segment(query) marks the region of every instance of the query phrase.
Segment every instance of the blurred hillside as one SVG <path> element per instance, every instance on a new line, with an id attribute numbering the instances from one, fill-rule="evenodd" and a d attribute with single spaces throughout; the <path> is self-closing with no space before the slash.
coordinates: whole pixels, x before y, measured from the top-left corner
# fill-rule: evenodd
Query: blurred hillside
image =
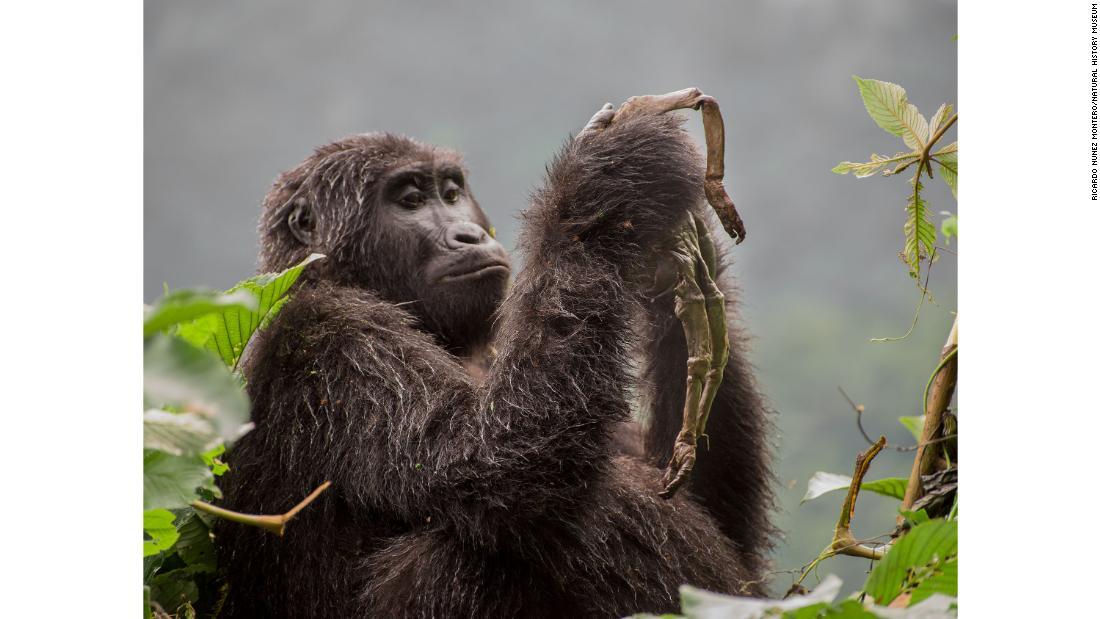
<path id="1" fill-rule="evenodd" d="M 838 385 L 868 407 L 867 430 L 900 445 L 912 442 L 895 418 L 918 413 L 921 392 L 945 336 L 956 301 L 953 255 L 932 273 L 937 306 L 926 307 L 915 335 L 903 343 L 871 344 L 869 337 L 901 334 L 907 329 L 919 295 L 899 261 L 906 188 L 903 179 L 854 179 L 829 173 L 836 162 L 898 151 L 900 141 L 877 128 L 863 110 L 851 74 L 898 82 L 928 117 L 942 101 L 956 103 L 956 6 L 948 1 L 910 2 L 791 0 L 746 3 L 566 2 L 545 3 L 483 2 L 440 8 L 429 3 L 323 2 L 192 0 L 188 2 L 145 2 L 145 301 L 159 297 L 163 284 L 227 286 L 255 270 L 257 206 L 276 174 L 300 161 L 313 146 L 349 133 L 388 129 L 465 152 L 473 188 L 507 247 L 515 244 L 518 214 L 552 154 L 605 100 L 617 103 L 632 95 L 697 86 L 721 102 L 727 126 L 727 186 L 748 226 L 748 241 L 734 250 L 744 319 L 756 339 L 753 357 L 777 415 L 784 543 L 776 551 L 776 569 L 796 569 L 828 543 L 841 496 L 797 506 L 808 477 L 818 469 L 850 474 L 855 454 L 865 446 Z M 890 502 L 874 495 L 860 499 L 855 534 L 872 537 L 890 518 Z M 821 566 L 844 577 L 849 590 L 863 581 L 867 562 L 843 556 Z M 908 474 L 909 455 L 885 454 L 876 459 L 869 478 Z M 927 193 L 933 213 L 956 205 L 937 178 Z M 791 579 L 778 574 L 773 588 L 781 594 Z M 699 120 L 688 123 L 701 139 Z"/>

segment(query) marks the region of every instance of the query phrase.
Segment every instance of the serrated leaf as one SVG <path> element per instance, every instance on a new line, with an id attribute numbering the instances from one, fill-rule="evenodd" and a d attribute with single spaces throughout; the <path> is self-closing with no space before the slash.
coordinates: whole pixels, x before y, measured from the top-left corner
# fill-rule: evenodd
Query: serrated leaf
<path id="1" fill-rule="evenodd" d="M 927 139 L 929 128 L 928 121 L 921 115 L 916 107 L 908 102 L 905 90 L 899 85 L 883 81 L 852 76 L 858 86 L 860 94 L 866 109 L 873 120 L 882 128 L 893 135 L 900 136 L 907 145 L 914 150 L 922 150 Z"/>
<path id="2" fill-rule="evenodd" d="M 932 255 L 937 237 L 936 227 L 929 219 L 928 207 L 921 194 L 924 187 L 916 176 L 909 181 L 914 187 L 914 191 L 910 193 L 906 207 L 907 218 L 904 225 L 905 243 L 903 255 L 913 277 L 919 279 L 921 260 Z"/>
<path id="3" fill-rule="evenodd" d="M 904 416 L 898 418 L 900 423 L 913 435 L 916 440 L 920 440 L 925 418 L 922 414 L 921 416 Z"/>
<path id="4" fill-rule="evenodd" d="M 198 497 L 196 489 L 200 487 L 209 487 L 212 483 L 213 475 L 199 456 L 184 457 L 175 456 L 156 450 L 145 450 L 143 460 L 144 485 L 143 489 L 144 509 L 149 510 L 162 508 L 171 509 L 186 507 Z"/>
<path id="5" fill-rule="evenodd" d="M 227 366 L 235 369 L 252 335 L 275 316 L 287 300 L 287 294 L 306 266 L 315 261 L 325 257 L 320 254 L 312 254 L 297 265 L 278 273 L 267 273 L 242 281 L 228 291 L 227 295 L 243 290 L 253 293 L 258 301 L 254 311 L 243 309 L 231 309 L 207 315 L 193 321 L 180 324 L 178 335 L 195 346 L 206 348 L 216 353 Z"/>
<path id="6" fill-rule="evenodd" d="M 175 337 L 157 333 L 144 341 L 144 392 L 147 409 L 171 407 L 196 415 L 210 423 L 219 437 L 227 441 L 233 441 L 249 428 L 249 403 L 237 380 L 210 351 L 198 349 Z"/>
<path id="7" fill-rule="evenodd" d="M 172 547 L 179 540 L 180 535 L 173 523 L 175 519 L 175 515 L 166 509 L 145 510 L 143 517 L 143 531 L 150 539 L 144 540 L 143 544 L 145 557 L 155 555 Z"/>
<path id="8" fill-rule="evenodd" d="M 832 173 L 843 174 L 852 173 L 857 178 L 864 178 L 873 175 L 881 170 L 885 166 L 891 163 L 898 163 L 899 168 L 903 169 L 914 162 L 919 158 L 919 153 L 898 153 L 889 158 L 873 153 L 871 157 L 871 161 L 862 163 L 842 162 L 832 169 Z M 883 171 L 885 176 L 896 173 L 897 169 L 893 172 Z"/>
<path id="9" fill-rule="evenodd" d="M 951 116 L 953 111 L 953 105 L 945 103 L 938 108 L 936 112 L 929 121 L 929 126 L 928 139 L 929 141 L 932 137 Z"/>
<path id="10" fill-rule="evenodd" d="M 958 155 L 957 146 L 954 150 L 936 153 L 932 155 L 933 160 L 939 165 L 941 176 L 946 184 L 951 190 L 953 197 L 957 198 Z"/>
<path id="11" fill-rule="evenodd" d="M 249 290 L 241 290 L 228 293 L 202 289 L 183 289 L 165 295 L 145 310 L 144 325 L 144 338 L 180 323 L 194 320 L 203 315 L 230 310 L 256 310 L 257 298 Z"/>
<path id="12" fill-rule="evenodd" d="M 882 560 L 876 565 L 867 581 L 865 592 L 879 604 L 890 604 L 902 591 L 914 588 L 924 579 L 932 576 L 958 555 L 957 522 L 937 519 L 916 526 L 890 549 Z"/>
<path id="13" fill-rule="evenodd" d="M 818 471 L 808 480 L 807 491 L 799 503 L 804 503 L 830 492 L 841 490 L 846 490 L 850 487 L 852 480 L 850 476 Z M 906 486 L 907 480 L 900 478 L 887 478 L 879 480 L 866 481 L 861 484 L 861 490 L 868 491 L 898 499 L 903 498 Z"/>

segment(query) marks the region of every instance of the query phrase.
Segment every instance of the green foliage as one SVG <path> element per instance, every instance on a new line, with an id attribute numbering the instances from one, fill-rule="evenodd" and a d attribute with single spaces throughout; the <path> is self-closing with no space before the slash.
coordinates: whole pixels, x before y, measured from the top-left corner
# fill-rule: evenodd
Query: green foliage
<path id="1" fill-rule="evenodd" d="M 865 592 L 879 604 L 887 605 L 905 591 L 913 590 L 925 581 L 935 578 L 934 582 L 926 586 L 925 597 L 935 592 L 957 595 L 957 566 L 947 567 L 949 563 L 956 564 L 958 552 L 957 522 L 937 518 L 919 525 L 899 540 L 873 570 L 865 587 Z"/>
<path id="2" fill-rule="evenodd" d="M 800 503 L 804 503 L 827 493 L 839 490 L 847 490 L 852 482 L 852 477 L 844 475 L 817 471 L 808 481 L 807 490 Z M 872 492 L 893 498 L 899 499 L 903 498 L 907 480 L 900 478 L 887 478 L 879 480 L 862 482 L 860 486 L 861 490 Z"/>
<path id="3" fill-rule="evenodd" d="M 155 601 L 178 618 L 212 614 L 218 595 L 217 564 L 208 520 L 191 506 L 195 500 L 207 500 L 221 496 L 214 480 L 229 468 L 220 458 L 228 445 L 250 429 L 250 406 L 240 378 L 234 371 L 253 333 L 267 324 L 288 299 L 288 292 L 307 265 L 321 256 L 315 255 L 284 272 L 256 276 L 238 284 L 228 291 L 182 290 L 167 293 L 144 312 L 144 519 L 144 574 L 145 616 L 151 616 L 150 601 Z"/>
<path id="4" fill-rule="evenodd" d="M 250 292 L 258 301 L 254 310 L 238 306 L 224 308 L 219 311 L 205 314 L 179 326 L 179 334 L 183 339 L 200 348 L 204 347 L 216 353 L 226 365 L 235 369 L 252 335 L 262 326 L 267 324 L 288 300 L 287 294 L 307 265 L 325 257 L 320 254 L 312 254 L 300 263 L 279 273 L 264 274 L 242 281 L 229 290 L 227 294 Z"/>
<path id="5" fill-rule="evenodd" d="M 836 174 L 852 174 L 858 178 L 864 178 L 880 173 L 884 176 L 896 175 L 916 163 L 916 172 L 910 180 L 912 188 L 907 200 L 905 222 L 903 227 L 905 239 L 902 255 L 911 276 L 919 281 L 922 262 L 933 260 L 937 234 L 936 227 L 929 218 L 928 204 L 922 195 L 921 175 L 932 176 L 934 165 L 954 195 L 957 195 L 958 164 L 957 159 L 957 142 L 934 151 L 935 144 L 957 118 L 950 104 L 943 103 L 929 121 L 924 118 L 915 105 L 909 103 L 906 91 L 898 84 L 853 76 L 864 105 L 872 120 L 880 127 L 891 134 L 900 137 L 911 150 L 907 152 L 900 152 L 889 158 L 872 153 L 870 161 L 861 163 L 843 162 L 831 169 Z"/>
<path id="6" fill-rule="evenodd" d="M 184 289 L 167 294 L 146 309 L 144 321 L 144 337 L 148 337 L 159 331 L 163 331 L 177 324 L 195 319 L 210 313 L 232 309 L 237 310 L 256 310 L 256 298 L 250 291 L 242 290 L 226 293 L 202 289 Z"/>
<path id="7" fill-rule="evenodd" d="M 143 517 L 143 531 L 150 538 L 144 541 L 144 557 L 157 554 L 172 547 L 181 536 L 173 524 L 176 515 L 166 509 L 145 510 Z"/>
<path id="8" fill-rule="evenodd" d="M 925 418 L 923 414 L 919 416 L 907 416 L 899 417 L 899 422 L 913 435 L 914 439 L 919 441 L 923 430 L 924 420 Z"/>

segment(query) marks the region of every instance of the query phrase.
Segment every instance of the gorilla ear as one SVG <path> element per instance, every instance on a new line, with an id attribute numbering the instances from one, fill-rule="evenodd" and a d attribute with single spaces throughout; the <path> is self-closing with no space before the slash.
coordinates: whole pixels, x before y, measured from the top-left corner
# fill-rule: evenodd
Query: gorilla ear
<path id="1" fill-rule="evenodd" d="M 312 244 L 314 231 L 314 220 L 311 208 L 303 197 L 295 198 L 286 222 L 293 236 L 302 243 L 308 246 Z"/>

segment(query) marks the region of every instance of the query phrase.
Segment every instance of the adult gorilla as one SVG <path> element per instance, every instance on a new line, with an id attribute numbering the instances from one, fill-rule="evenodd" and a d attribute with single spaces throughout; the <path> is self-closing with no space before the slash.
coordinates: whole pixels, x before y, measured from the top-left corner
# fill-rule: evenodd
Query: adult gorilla
<path id="1" fill-rule="evenodd" d="M 685 489 L 669 501 L 659 498 L 661 473 L 681 424 L 687 356 L 684 335 L 668 294 L 652 299 L 655 264 L 691 213 L 704 218 L 702 158 L 675 116 L 643 114 L 579 136 L 562 148 L 524 217 L 525 267 L 508 291 L 509 262 L 471 192 L 459 157 L 449 151 L 383 133 L 351 137 L 325 146 L 278 179 L 265 201 L 261 225 L 261 269 L 279 271 L 318 251 L 329 258 L 309 266 L 292 299 L 258 340 L 245 365 L 256 428 L 234 447 L 224 485 L 226 507 L 247 513 L 280 513 L 326 479 L 335 485 L 293 521 L 284 538 L 242 525 L 221 524 L 216 533 L 229 584 L 222 617 L 483 616 L 620 616 L 637 611 L 665 612 L 678 608 L 677 586 L 685 582 L 716 591 L 760 593 L 772 531 L 767 413 L 756 391 L 739 332 L 730 330 L 730 358 L 706 428 L 710 438 Z M 632 400 L 639 392 L 646 425 L 632 421 Z"/>

